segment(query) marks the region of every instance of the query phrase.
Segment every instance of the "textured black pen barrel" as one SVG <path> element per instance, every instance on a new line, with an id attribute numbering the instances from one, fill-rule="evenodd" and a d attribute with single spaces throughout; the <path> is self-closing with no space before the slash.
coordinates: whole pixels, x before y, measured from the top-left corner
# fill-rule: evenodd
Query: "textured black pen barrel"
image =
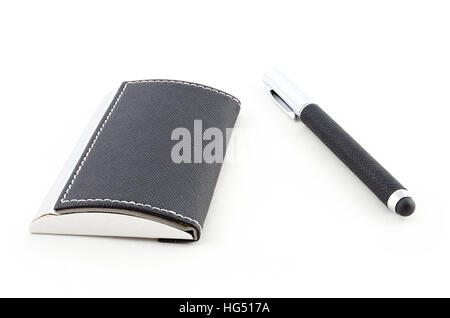
<path id="1" fill-rule="evenodd" d="M 317 105 L 311 104 L 303 109 L 300 117 L 302 121 L 330 150 L 359 178 L 382 202 L 386 204 L 391 194 L 398 189 L 405 189 L 402 185 L 385 169 L 358 143 L 341 127 Z"/>

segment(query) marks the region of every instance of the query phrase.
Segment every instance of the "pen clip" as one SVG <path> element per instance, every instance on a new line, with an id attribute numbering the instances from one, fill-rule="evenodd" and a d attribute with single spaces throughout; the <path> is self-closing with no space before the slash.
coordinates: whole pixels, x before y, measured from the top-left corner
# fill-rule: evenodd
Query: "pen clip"
<path id="1" fill-rule="evenodd" d="M 282 73 L 278 69 L 274 68 L 267 71 L 266 72 L 263 77 L 263 81 L 269 93 L 272 97 L 277 105 L 293 120 L 300 120 L 300 115 L 304 107 L 312 103 L 310 99 L 291 81 Z"/>

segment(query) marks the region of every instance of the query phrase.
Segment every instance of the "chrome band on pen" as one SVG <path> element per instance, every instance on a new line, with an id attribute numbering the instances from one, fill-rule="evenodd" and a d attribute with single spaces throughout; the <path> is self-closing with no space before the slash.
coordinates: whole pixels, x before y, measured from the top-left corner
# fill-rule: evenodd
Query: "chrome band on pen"
<path id="1" fill-rule="evenodd" d="M 407 197 L 411 197 L 411 195 L 408 190 L 404 189 L 399 189 L 397 190 L 391 194 L 387 202 L 387 205 L 389 209 L 395 213 L 396 213 L 396 206 L 398 202 L 402 199 Z"/>

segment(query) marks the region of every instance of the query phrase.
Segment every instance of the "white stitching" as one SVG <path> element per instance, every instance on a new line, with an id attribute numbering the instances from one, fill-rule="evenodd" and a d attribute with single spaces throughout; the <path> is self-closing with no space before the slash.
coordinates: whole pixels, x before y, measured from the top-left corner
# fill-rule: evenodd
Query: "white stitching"
<path id="1" fill-rule="evenodd" d="M 187 85 L 196 87 L 200 88 L 221 94 L 233 100 L 239 104 L 240 105 L 241 104 L 239 100 L 235 97 L 222 91 L 216 89 L 211 87 L 206 86 L 199 84 L 184 81 L 170 80 L 141 80 L 137 81 L 133 81 L 126 83 L 128 84 L 141 83 L 149 83 L 153 82 L 162 83 L 171 83 Z"/>
<path id="2" fill-rule="evenodd" d="M 203 229 L 202 228 L 200 224 L 195 220 L 191 218 L 187 217 L 186 217 L 171 210 L 166 209 L 153 206 L 149 204 L 140 203 L 132 201 L 119 200 L 107 199 L 68 199 L 70 200 L 65 200 L 60 202 L 89 202 L 100 201 L 105 202 L 118 203 L 129 204 L 138 206 L 149 207 L 156 210 L 165 212 L 170 213 L 179 217 L 195 222 L 200 228 L 201 231 Z"/>
<path id="3" fill-rule="evenodd" d="M 165 212 L 170 213 L 177 216 L 194 222 L 198 225 L 202 232 L 202 227 L 199 222 L 191 218 L 182 215 L 171 210 L 161 208 L 148 204 L 142 203 L 138 203 L 133 201 L 129 201 L 109 199 L 70 199 L 66 200 L 67 195 L 69 192 L 86 160 L 94 146 L 100 134 L 103 130 L 112 113 L 115 109 L 126 88 L 129 84 L 144 83 L 150 83 L 154 82 L 161 83 L 172 83 L 179 84 L 188 85 L 204 89 L 221 94 L 235 101 L 240 105 L 240 101 L 236 98 L 226 93 L 213 88 L 189 82 L 182 81 L 168 80 L 142 80 L 138 81 L 127 82 L 122 89 L 115 102 L 113 106 L 106 117 L 102 125 L 99 129 L 93 141 L 87 151 L 76 171 L 64 194 L 62 199 L 60 201 L 61 203 L 74 202 L 103 201 L 115 203 L 120 203 L 149 207 L 156 210 Z"/>

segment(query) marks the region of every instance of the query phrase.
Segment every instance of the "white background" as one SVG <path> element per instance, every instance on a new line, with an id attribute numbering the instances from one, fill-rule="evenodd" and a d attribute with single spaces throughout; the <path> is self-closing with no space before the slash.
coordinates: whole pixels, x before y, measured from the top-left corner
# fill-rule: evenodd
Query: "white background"
<path id="1" fill-rule="evenodd" d="M 450 296 L 450 226 L 448 190 L 449 175 L 450 59 L 450 5 L 445 1 L 202 1 L 5 1 L 0 4 L 1 169 L 0 274 L 0 296 L 289 296 Z M 243 103 L 237 125 L 244 133 L 236 162 L 223 166 L 200 242 L 190 244 L 165 244 L 150 240 L 34 235 L 28 233 L 28 226 L 88 120 L 105 93 L 117 87 L 122 81 L 155 78 L 188 80 L 216 87 L 239 97 Z M 417 211 L 411 218 L 401 218 L 390 212 L 303 124 L 290 121 L 268 98 L 261 81 L 263 71 L 277 65 L 353 136 L 416 196 Z"/>

